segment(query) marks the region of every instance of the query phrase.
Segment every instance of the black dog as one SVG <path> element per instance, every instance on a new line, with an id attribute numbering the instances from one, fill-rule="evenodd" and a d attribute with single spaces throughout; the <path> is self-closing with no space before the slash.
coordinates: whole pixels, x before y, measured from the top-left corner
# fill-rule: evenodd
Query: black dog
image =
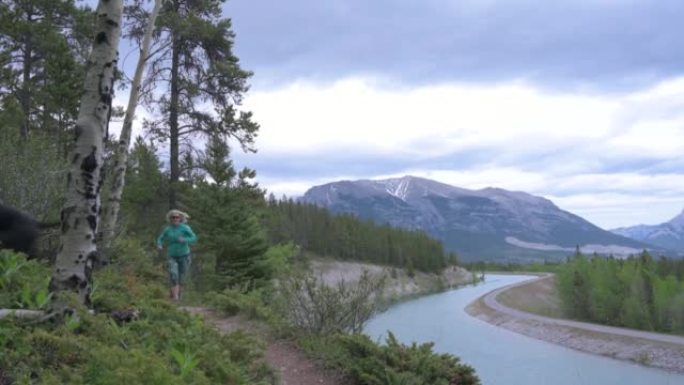
<path id="1" fill-rule="evenodd" d="M 27 215 L 9 206 L 0 203 L 0 249 L 11 249 L 18 252 L 22 252 L 32 256 L 34 250 L 34 244 L 40 233 L 40 224 Z"/>

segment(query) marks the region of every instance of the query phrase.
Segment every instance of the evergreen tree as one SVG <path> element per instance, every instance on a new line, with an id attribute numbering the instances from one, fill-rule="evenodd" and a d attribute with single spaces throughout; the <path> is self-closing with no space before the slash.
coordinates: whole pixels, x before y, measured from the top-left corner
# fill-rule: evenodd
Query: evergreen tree
<path id="1" fill-rule="evenodd" d="M 215 269 L 221 288 L 237 286 L 246 289 L 257 287 L 268 281 L 271 277 L 272 271 L 265 253 L 268 248 L 268 240 L 260 221 L 260 211 L 263 206 L 263 192 L 257 185 L 249 182 L 255 175 L 252 170 L 246 169 L 237 174 L 229 157 L 230 153 L 229 148 L 220 135 L 216 134 L 211 137 L 203 154 L 198 162 L 212 182 L 200 181 L 193 192 L 192 204 L 198 231 L 203 238 L 202 245 L 215 256 Z"/>
<path id="2" fill-rule="evenodd" d="M 30 132 L 42 127 L 43 131 L 53 132 L 63 141 L 63 132 L 71 127 L 76 118 L 85 71 L 85 57 L 90 48 L 92 33 L 92 11 L 88 8 L 77 8 L 72 0 L 14 0 L 0 3 L 0 63 L 2 67 L 0 74 L 0 99 L 11 98 L 17 101 L 21 114 L 21 121 L 18 128 L 22 137 L 27 138 Z"/>
<path id="3" fill-rule="evenodd" d="M 165 197 L 168 190 L 167 179 L 160 169 L 161 163 L 157 155 L 157 150 L 152 142 L 146 143 L 141 137 L 137 137 L 135 141 L 128 160 L 129 164 L 126 171 L 126 186 L 122 198 L 122 221 L 128 232 L 142 239 L 154 240 L 160 229 L 161 223 L 167 210 L 167 203 Z"/>
<path id="4" fill-rule="evenodd" d="M 150 61 L 146 87 L 157 92 L 148 92 L 142 101 L 156 113 L 157 119 L 145 122 L 146 128 L 158 138 L 169 142 L 170 178 L 169 206 L 177 207 L 178 183 L 181 175 L 180 162 L 182 140 L 195 135 L 230 137 L 236 138 L 245 150 L 251 150 L 258 125 L 251 120 L 251 113 L 238 111 L 237 107 L 241 104 L 243 94 L 248 90 L 247 80 L 252 74 L 240 68 L 238 59 L 233 53 L 233 34 L 230 20 L 221 17 L 221 0 L 167 0 L 164 5 L 158 19 L 158 29 L 155 35 L 156 39 L 157 55 Z M 191 150 L 191 141 L 186 141 L 186 152 Z"/>

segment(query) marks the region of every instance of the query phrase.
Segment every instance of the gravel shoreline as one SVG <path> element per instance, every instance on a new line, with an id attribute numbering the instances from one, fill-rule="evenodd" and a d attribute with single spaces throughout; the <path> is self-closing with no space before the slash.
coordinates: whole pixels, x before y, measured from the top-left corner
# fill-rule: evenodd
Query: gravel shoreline
<path id="1" fill-rule="evenodd" d="M 497 310 L 485 302 L 486 294 L 467 306 L 466 310 L 470 315 L 487 322 L 530 337 L 589 353 L 601 355 L 642 365 L 680 373 L 684 373 L 684 344 L 668 342 L 589 330 L 578 327 L 559 325 L 551 318 L 535 316 L 533 318 L 521 317 L 519 310 L 508 308 L 498 303 Z"/>

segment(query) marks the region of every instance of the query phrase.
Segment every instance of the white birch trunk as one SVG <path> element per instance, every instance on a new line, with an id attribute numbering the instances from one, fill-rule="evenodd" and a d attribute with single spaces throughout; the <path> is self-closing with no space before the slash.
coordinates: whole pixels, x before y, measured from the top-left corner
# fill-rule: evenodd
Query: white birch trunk
<path id="1" fill-rule="evenodd" d="M 112 168 L 112 180 L 108 203 L 104 208 L 103 212 L 101 238 L 102 240 L 101 249 L 107 251 L 110 247 L 114 234 L 119 214 L 121 199 L 125 183 L 125 176 L 127 165 L 132 127 L 134 117 L 138 102 L 144 69 L 147 62 L 153 33 L 157 16 L 163 0 L 155 0 L 153 9 L 149 17 L 140 51 L 140 54 L 131 87 L 128 104 L 119 141 L 115 150 L 113 167 Z"/>
<path id="2" fill-rule="evenodd" d="M 114 78 L 118 57 L 118 48 L 121 32 L 123 0 L 100 0 L 96 12 L 96 33 L 88 64 L 83 93 L 75 128 L 75 147 L 70 158 L 70 168 L 67 177 L 66 200 L 61 213 L 61 230 L 60 245 L 49 287 L 54 296 L 49 311 L 60 318 L 69 308 L 64 293 L 75 293 L 78 302 L 89 306 L 92 287 L 92 266 L 97 254 L 96 238 L 100 211 L 100 193 L 102 174 L 104 139 L 110 114 Z"/>

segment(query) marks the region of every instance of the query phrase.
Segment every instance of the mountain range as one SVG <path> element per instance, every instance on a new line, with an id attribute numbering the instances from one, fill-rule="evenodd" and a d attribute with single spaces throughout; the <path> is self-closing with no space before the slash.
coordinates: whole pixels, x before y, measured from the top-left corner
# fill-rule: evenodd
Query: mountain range
<path id="1" fill-rule="evenodd" d="M 675 250 L 679 255 L 684 254 L 684 211 L 669 221 L 658 225 L 639 225 L 628 227 L 623 227 L 610 230 L 616 234 L 644 242 L 670 250 Z"/>
<path id="2" fill-rule="evenodd" d="M 550 200 L 523 192 L 508 191 L 498 188 L 487 188 L 479 190 L 469 190 L 418 177 L 407 176 L 400 178 L 377 180 L 340 181 L 310 188 L 300 200 L 324 207 L 336 213 L 348 213 L 380 223 L 408 229 L 419 229 L 442 241 L 446 249 L 457 252 L 463 261 L 492 260 L 511 262 L 526 262 L 562 258 L 575 252 L 577 246 L 585 253 L 611 254 L 617 256 L 623 256 L 654 248 L 646 243 L 604 230 L 574 214 L 560 209 Z"/>

